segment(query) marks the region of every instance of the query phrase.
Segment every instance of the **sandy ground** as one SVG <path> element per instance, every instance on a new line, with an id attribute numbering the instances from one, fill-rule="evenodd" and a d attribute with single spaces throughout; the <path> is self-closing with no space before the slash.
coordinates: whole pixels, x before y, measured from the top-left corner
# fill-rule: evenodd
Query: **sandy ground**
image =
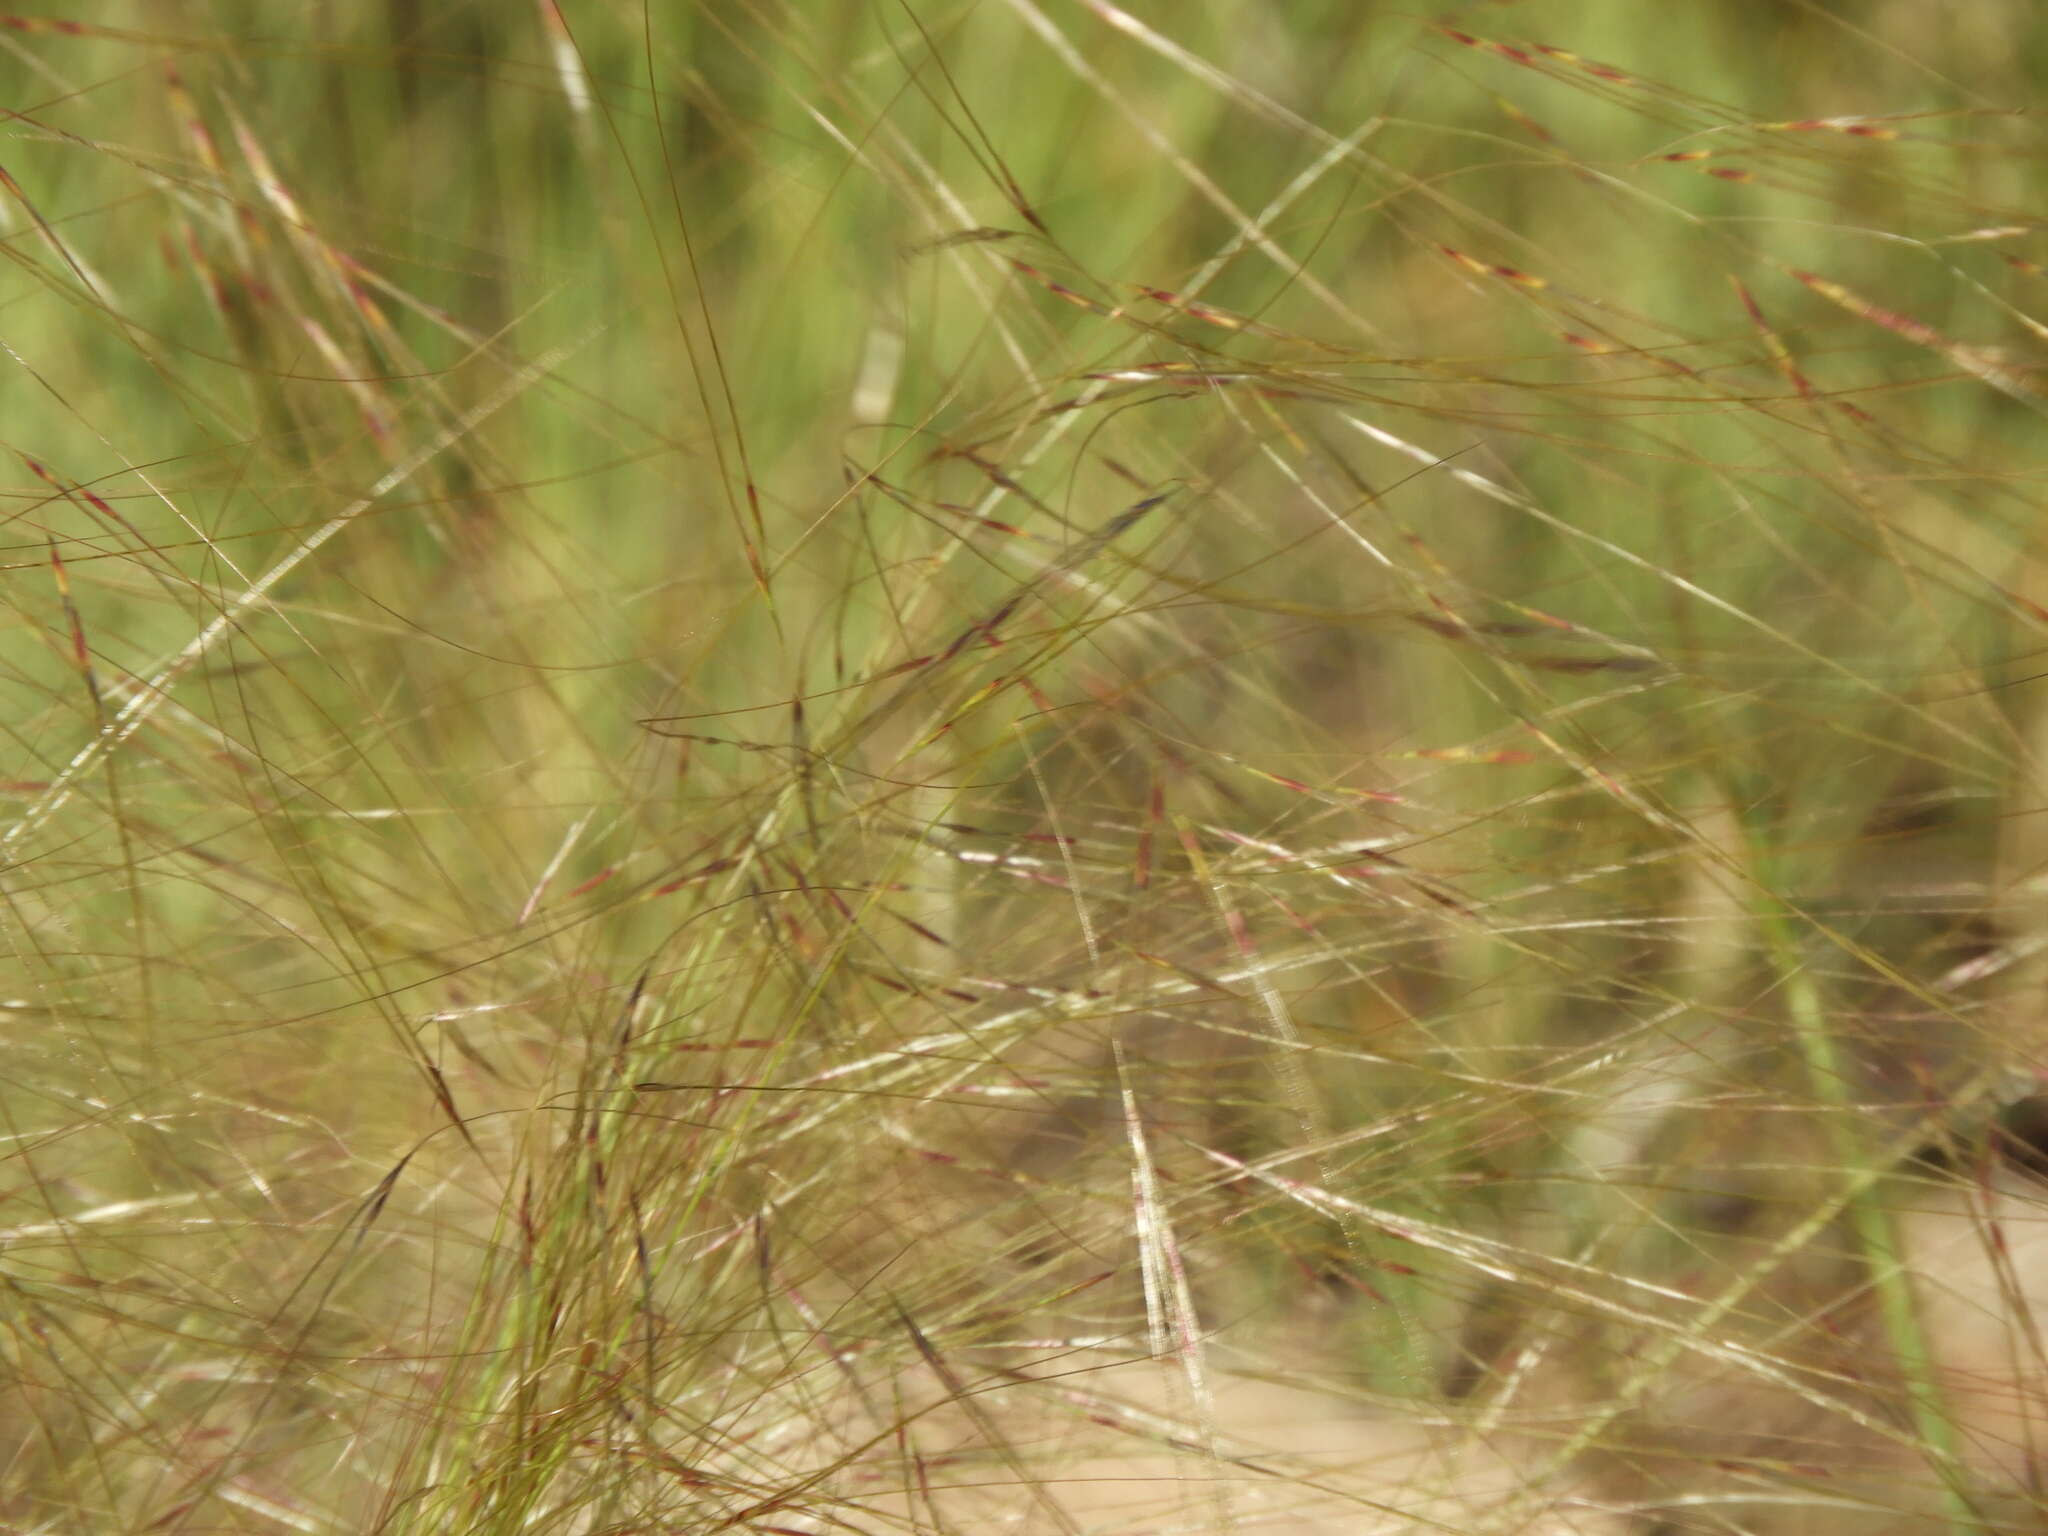
<path id="1" fill-rule="evenodd" d="M 1568 1495 L 1529 1498 L 1516 1467 L 1444 1426 L 1364 1415 L 1353 1405 L 1320 1393 L 1223 1374 L 1212 1382 L 1213 1418 L 1188 1411 L 1187 1379 L 1177 1366 L 1105 1356 L 1074 1356 L 1057 1367 L 1058 1385 L 1004 1386 L 978 1392 L 971 1414 L 944 1408 L 919 1421 L 908 1458 L 896 1444 L 850 1477 L 839 1514 L 859 1530 L 1054 1533 L 1129 1536 L 1236 1531 L 1267 1536 L 1376 1536 L 1380 1533 L 1501 1530 L 1541 1536 L 1622 1536 L 1628 1521 Z"/>
<path id="2" fill-rule="evenodd" d="M 1529 1479 L 1555 1441 L 1501 1428 L 1542 1416 L 1548 1436 L 1570 1434 L 1569 1393 L 1541 1392 L 1486 1431 L 1426 1404 L 1400 1415 L 1285 1383 L 1285 1365 L 1249 1370 L 1244 1345 L 1221 1339 L 1204 1348 L 1199 1393 L 1184 1363 L 1134 1359 L 1101 1350 L 1048 1348 L 1013 1373 L 959 1361 L 889 1382 L 885 1407 L 869 1383 L 863 1404 L 813 1405 L 806 1418 L 825 1466 L 806 1509 L 779 1510 L 771 1524 L 782 1532 L 1001 1532 L 1120 1536 L 1239 1532 L 1270 1536 L 1358 1536 L 1429 1531 L 1491 1536 L 1673 1536 L 1695 1531 L 1820 1536 L 1901 1536 L 1957 1529 L 1940 1518 L 1939 1479 L 1896 1412 L 1894 1434 L 1855 1428 L 1747 1380 L 1696 1402 L 1720 1404 L 1736 1439 L 1747 1422 L 1808 1420 L 1805 1459 L 1776 1476 L 1716 1461 L 1714 1451 L 1661 1444 L 1654 1476 L 1614 1460 L 1578 1460 L 1538 1488 Z M 1987 1182 L 1918 1196 L 1902 1223 L 1928 1334 L 1966 1465 L 1959 1473 L 1985 1517 L 1979 1531 L 2048 1531 L 2034 1487 L 2048 1424 L 2048 1373 L 2032 1317 L 2035 1297 L 2048 1304 L 2048 1188 L 2009 1171 Z M 1867 1402 L 1879 1421 L 1899 1400 L 1873 1370 Z M 1313 1336 L 1269 1353 L 1271 1361 L 1316 1348 Z"/>

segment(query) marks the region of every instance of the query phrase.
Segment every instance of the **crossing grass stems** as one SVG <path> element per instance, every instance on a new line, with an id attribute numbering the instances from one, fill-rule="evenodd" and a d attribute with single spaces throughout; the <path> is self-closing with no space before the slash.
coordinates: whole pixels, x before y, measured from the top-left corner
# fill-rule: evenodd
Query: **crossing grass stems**
<path id="1" fill-rule="evenodd" d="M 256 1 L 71 20 L 2 15 L 8 482 L 0 1016 L 5 1023 L 0 1522 L 10 1530 L 403 1532 L 1937 1532 L 2038 1530 L 2041 1518 L 2043 763 L 2039 128 L 2026 114 L 2048 42 L 2032 6 L 1526 4 L 1438 9 L 1116 2 L 284 7 Z"/>

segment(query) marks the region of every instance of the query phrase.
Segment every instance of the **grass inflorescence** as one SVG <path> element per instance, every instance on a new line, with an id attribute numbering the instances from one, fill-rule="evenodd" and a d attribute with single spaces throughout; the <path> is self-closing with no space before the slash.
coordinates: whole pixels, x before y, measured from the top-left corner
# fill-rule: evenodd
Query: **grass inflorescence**
<path id="1" fill-rule="evenodd" d="M 502 1533 L 2034 1531 L 2044 1520 L 2042 981 L 2048 976 L 2048 565 L 2040 530 L 2048 242 L 2037 208 L 2048 25 L 2025 3 L 1351 6 L 1032 0 L 293 7 L 252 1 L 2 17 L 8 635 L 0 793 L 1 1138 L 0 1525 L 9 1531 Z"/>

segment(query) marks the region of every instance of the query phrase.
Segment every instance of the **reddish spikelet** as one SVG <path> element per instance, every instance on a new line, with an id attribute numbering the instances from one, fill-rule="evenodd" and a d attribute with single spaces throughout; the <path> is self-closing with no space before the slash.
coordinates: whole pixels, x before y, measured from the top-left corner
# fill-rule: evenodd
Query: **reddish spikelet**
<path id="1" fill-rule="evenodd" d="M 1300 781 L 1276 774 L 1241 762 L 1240 767 L 1252 774 L 1294 792 L 1319 798 L 1340 797 L 1386 803 L 1402 803 L 1404 797 L 1391 792 L 1357 789 L 1341 786 L 1320 789 Z"/>
<path id="2" fill-rule="evenodd" d="M 328 248 L 328 255 L 339 271 L 344 290 L 359 315 L 387 348 L 398 345 L 396 333 L 383 309 L 377 303 L 362 279 L 368 275 L 365 267 L 344 252 Z"/>
<path id="3" fill-rule="evenodd" d="M 1336 786 L 1329 792 L 1335 794 L 1357 800 L 1389 804 L 1405 804 L 1405 797 L 1395 792 L 1361 789 L 1344 786 Z"/>
<path id="4" fill-rule="evenodd" d="M 471 1150 L 481 1155 L 481 1151 L 468 1127 L 466 1119 L 458 1109 L 450 1088 L 440 1068 L 431 1062 L 422 1062 L 428 1077 L 433 1095 L 451 1124 Z"/>
<path id="5" fill-rule="evenodd" d="M 963 459 L 982 472 L 993 484 L 1024 501 L 1035 509 L 1051 515 L 1051 509 L 994 463 L 972 447 L 965 447 L 948 444 L 933 452 L 931 462 L 952 458 Z M 990 526 L 1009 532 L 1022 532 L 1010 525 L 991 522 Z"/>
<path id="6" fill-rule="evenodd" d="M 1248 924 L 1241 911 L 1233 906 L 1225 910 L 1224 917 L 1227 930 L 1238 953 L 1245 958 L 1253 958 L 1256 954 L 1256 948 Z"/>
<path id="7" fill-rule="evenodd" d="M 52 35 L 72 37 L 90 37 L 124 41 L 143 41 L 143 35 L 111 28 L 95 27 L 71 19 L 6 15 L 0 17 L 0 26 L 9 30 L 31 35 Z"/>
<path id="8" fill-rule="evenodd" d="M 970 626 L 955 638 L 939 656 L 940 661 L 948 661 L 959 655 L 980 631 L 980 626 Z"/>
<path id="9" fill-rule="evenodd" d="M 282 221 L 302 239 L 312 259 L 320 265 L 365 326 L 389 352 L 403 351 L 395 330 L 368 290 L 375 275 L 323 237 L 297 202 L 250 129 L 237 115 L 232 119 L 236 141 L 262 193 Z M 247 208 L 237 208 L 253 248 L 261 248 L 261 225 Z M 380 410 L 371 425 L 379 435 L 388 426 Z M 191 122 L 195 130 L 204 131 L 195 114 Z"/>
<path id="10" fill-rule="evenodd" d="M 1499 110 L 1512 122 L 1524 131 L 1541 142 L 1554 145 L 1557 141 L 1555 135 L 1544 125 L 1511 101 L 1497 95 L 1494 99 Z"/>
<path id="11" fill-rule="evenodd" d="M 1454 615 L 1441 617 L 1417 612 L 1404 615 L 1413 623 L 1445 638 L 1459 640 L 1472 640 L 1473 633 L 1470 627 Z"/>
<path id="12" fill-rule="evenodd" d="M 98 296 L 98 286 L 86 269 L 74 256 L 36 206 L 25 194 L 19 184 L 4 167 L 0 167 L 0 184 L 20 206 L 34 224 L 40 237 L 64 264 L 82 287 Z"/>
<path id="13" fill-rule="evenodd" d="M 399 301 L 406 308 L 428 320 L 438 329 L 473 343 L 479 340 L 447 311 L 406 292 L 344 251 L 327 246 L 324 252 L 352 282 L 366 291 L 373 289 Z"/>
<path id="14" fill-rule="evenodd" d="M 2011 605 L 2037 622 L 2048 624 L 2048 608 L 2041 605 L 2008 588 L 1994 584 L 2001 597 Z"/>
<path id="15" fill-rule="evenodd" d="M 783 912 L 782 919 L 791 943 L 799 955 L 808 963 L 816 963 L 824 953 L 824 946 L 792 912 Z"/>
<path id="16" fill-rule="evenodd" d="M 721 1042 L 682 1042 L 667 1048 L 676 1052 L 719 1052 L 739 1050 L 772 1049 L 779 1043 L 769 1038 L 743 1037 Z"/>
<path id="17" fill-rule="evenodd" d="M 95 513 L 107 523 L 121 529 L 139 542 L 143 542 L 143 537 L 138 529 L 102 498 L 85 487 L 74 483 L 68 485 L 61 481 L 41 462 L 23 453 L 22 460 L 31 472 L 67 500 L 81 500 Z"/>
<path id="18" fill-rule="evenodd" d="M 778 861 L 787 873 L 793 885 L 811 905 L 813 910 L 822 914 L 826 911 L 825 893 L 812 886 L 794 859 L 783 857 Z M 811 937 L 808 931 L 798 925 L 793 915 L 787 917 L 793 939 L 806 960 L 815 962 L 823 953 L 822 945 Z"/>
<path id="19" fill-rule="evenodd" d="M 1284 776 L 1257 769 L 1252 769 L 1258 775 L 1293 791 L 1306 794 L 1315 792 L 1306 783 Z"/>
<path id="20" fill-rule="evenodd" d="M 1440 251 L 1449 258 L 1476 274 L 1485 275 L 1491 270 L 1486 264 L 1456 248 L 1446 245 L 1439 245 Z"/>
<path id="21" fill-rule="evenodd" d="M 1524 48 L 1481 38 L 1453 28 L 1439 24 L 1435 29 L 1442 35 L 1464 46 L 1487 50 L 1522 65 L 1533 65 L 1536 56 L 1580 70 L 1597 78 L 1618 83 L 1629 83 L 1632 78 L 1621 70 L 1589 60 L 1561 47 L 1545 44 L 1533 44 Z"/>
<path id="22" fill-rule="evenodd" d="M 1538 44 L 1535 51 L 1552 60 L 1581 70 L 1597 78 L 1613 82 L 1628 83 L 1633 78 L 1624 72 L 1611 66 L 1584 59 L 1575 53 L 1557 46 Z"/>
<path id="23" fill-rule="evenodd" d="M 1026 263 L 1012 259 L 1010 265 L 1020 273 L 1038 283 L 1054 296 L 1097 315 L 1108 316 L 1111 312 L 1107 307 L 1061 283 Z"/>
<path id="24" fill-rule="evenodd" d="M 1663 161 L 1677 163 L 1702 161 L 1710 158 L 1717 152 L 1701 149 L 1666 153 L 1660 157 Z"/>
<path id="25" fill-rule="evenodd" d="M 1537 754 L 1523 749 L 1505 749 L 1493 751 L 1482 751 L 1461 747 L 1419 749 L 1410 755 L 1417 758 L 1477 765 L 1525 765 L 1539 760 Z"/>
<path id="26" fill-rule="evenodd" d="M 1933 328 L 1902 314 L 1872 304 L 1841 285 L 1804 270 L 1792 269 L 1791 275 L 1817 293 L 1856 315 L 1930 349 L 1944 351 L 1951 349 L 1955 344 Z"/>
<path id="27" fill-rule="evenodd" d="M 2041 276 L 2046 269 L 2039 263 L 2008 253 L 2001 253 L 2002 260 L 2015 269 L 2030 276 Z"/>
<path id="28" fill-rule="evenodd" d="M 217 140 L 203 119 L 178 70 L 168 64 L 165 69 L 165 92 L 170 107 L 204 168 L 216 177 L 223 176 L 225 168 Z"/>
<path id="29" fill-rule="evenodd" d="M 764 515 L 758 485 L 750 476 L 744 483 L 745 497 L 756 536 L 765 543 L 766 539 Z"/>
<path id="30" fill-rule="evenodd" d="M 1547 280 L 1512 266 L 1486 262 L 1454 247 L 1440 244 L 1439 249 L 1448 257 L 1476 275 L 1494 277 L 1533 289 L 1542 289 L 1548 286 Z"/>
<path id="31" fill-rule="evenodd" d="M 1156 830 L 1164 817 L 1164 785 L 1155 777 L 1151 786 L 1145 819 L 1138 836 L 1134 859 L 1133 886 L 1139 890 L 1148 889 L 1151 882 L 1152 855 Z"/>
<path id="32" fill-rule="evenodd" d="M 768 574 L 758 549 L 752 539 L 743 539 L 743 552 L 748 569 L 758 591 L 773 604 Z"/>
<path id="33" fill-rule="evenodd" d="M 572 899 L 588 893 L 613 878 L 616 872 L 615 867 L 608 866 L 597 874 L 587 879 L 566 893 L 565 899 Z"/>
<path id="34" fill-rule="evenodd" d="M 1810 382 L 1796 364 L 1787 348 L 1765 318 L 1759 304 L 1740 279 L 1731 276 L 1731 281 L 1743 306 L 1762 337 L 1776 364 L 1792 383 L 1801 398 L 1810 401 L 1815 398 L 1815 392 Z"/>
<path id="35" fill-rule="evenodd" d="M 1759 306 L 1746 286 L 1739 278 L 1731 277 L 1731 281 L 1743 306 L 1758 329 L 1767 335 L 1775 335 L 1770 330 Z"/>
<path id="36" fill-rule="evenodd" d="M 1012 537 L 1034 537 L 1015 524 L 992 518 L 975 516 L 965 507 L 955 503 L 943 502 L 932 502 L 931 506 L 970 524 L 976 528 Z"/>
<path id="37" fill-rule="evenodd" d="M 1245 322 L 1239 317 L 1233 316 L 1172 291 L 1143 285 L 1136 285 L 1136 290 L 1141 296 L 1205 321 L 1235 329 L 1240 328 Z"/>
<path id="38" fill-rule="evenodd" d="M 1520 614 L 1541 624 L 1567 633 L 1576 634 L 1581 632 L 1580 626 L 1559 616 L 1523 604 L 1510 602 L 1504 605 Z"/>
<path id="39" fill-rule="evenodd" d="M 289 189 L 270 162 L 265 152 L 250 130 L 237 116 L 233 122 L 233 130 L 239 148 L 265 198 L 288 226 L 304 229 L 309 227 L 303 213 Z"/>
<path id="40" fill-rule="evenodd" d="M 1197 320 L 1229 331 L 1245 333 L 1317 348 L 1324 351 L 1342 350 L 1316 339 L 1299 337 L 1244 316 L 1169 290 L 1143 285 L 1134 285 L 1139 295 Z M 1176 365 L 1159 364 L 1150 366 L 1164 372 L 1173 366 L 1196 373 L 1205 372 L 1199 364 L 1184 363 Z"/>
<path id="41" fill-rule="evenodd" d="M 1412 529 L 1403 529 L 1401 536 L 1417 557 L 1421 560 L 1440 578 L 1452 578 L 1452 573 L 1440 557 L 1436 556 L 1432 548 Z M 1433 593 L 1430 600 L 1440 608 L 1445 606 Z"/>
<path id="42" fill-rule="evenodd" d="M 1942 355 L 1959 368 L 1986 383 L 2016 397 L 2035 398 L 2042 392 L 2032 377 L 2013 368 L 2002 357 L 1990 349 L 1959 343 L 1920 321 L 1871 303 L 1839 284 L 1799 269 L 1789 269 L 1793 276 L 1824 297 L 1864 319 Z"/>
<path id="43" fill-rule="evenodd" d="M 739 860 L 736 856 L 718 859 L 680 876 L 656 888 L 651 894 L 656 897 L 672 893 L 688 885 L 726 871 L 736 866 Z"/>
<path id="44" fill-rule="evenodd" d="M 1306 917 L 1295 910 L 1293 906 L 1277 895 L 1271 895 L 1269 898 L 1291 925 L 1307 936 L 1318 939 L 1321 935 L 1319 928 Z"/>
<path id="45" fill-rule="evenodd" d="M 269 250 L 270 242 L 265 227 L 253 208 L 238 202 L 234 208 L 235 224 L 250 251 L 260 253 Z M 259 302 L 266 302 L 270 296 L 268 288 L 256 276 L 250 275 L 245 278 L 245 285 Z"/>
<path id="46" fill-rule="evenodd" d="M 1021 216 L 1035 229 L 1043 234 L 1050 235 L 1049 228 L 1031 205 L 1014 179 L 1005 168 L 1003 176 L 1011 202 Z"/>
<path id="47" fill-rule="evenodd" d="M 948 941 L 931 928 L 903 914 L 884 908 L 893 917 L 928 942 L 940 947 L 949 949 L 953 947 Z"/>
<path id="48" fill-rule="evenodd" d="M 1753 173 L 1736 167 L 1707 167 L 1706 174 L 1722 180 L 1741 183 L 1753 180 Z"/>
<path id="49" fill-rule="evenodd" d="M 80 615 L 74 602 L 68 575 L 55 539 L 51 538 L 48 545 L 53 576 L 68 623 L 73 661 L 86 683 L 91 696 L 96 717 L 102 712 L 101 694 L 93 667 Z"/>
<path id="50" fill-rule="evenodd" d="M 1813 118 L 1759 125 L 1767 130 L 1789 132 L 1809 132 L 1824 131 L 1877 140 L 1896 140 L 1899 136 L 1898 131 L 1868 118 L 1847 117 Z"/>
<path id="51" fill-rule="evenodd" d="M 1004 643 L 995 631 L 1021 606 L 1023 598 L 1021 593 L 1001 604 L 987 619 L 972 627 L 957 638 L 946 654 L 949 658 L 979 635 L 988 646 L 995 647 Z"/>
<path id="52" fill-rule="evenodd" d="M 363 369 L 346 356 L 318 320 L 310 316 L 300 316 L 301 325 L 337 379 L 347 387 L 357 402 L 359 411 L 370 434 L 389 457 L 397 452 L 392 421 L 378 391 L 361 376 Z"/>

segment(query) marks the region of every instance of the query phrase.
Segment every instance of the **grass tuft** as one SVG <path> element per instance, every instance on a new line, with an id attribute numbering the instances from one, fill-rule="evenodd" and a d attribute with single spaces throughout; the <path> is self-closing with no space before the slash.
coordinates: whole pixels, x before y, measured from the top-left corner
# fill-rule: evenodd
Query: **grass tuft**
<path id="1" fill-rule="evenodd" d="M 2031 1532 L 2044 1521 L 2044 1044 L 2048 575 L 2038 524 L 2048 331 L 2033 98 L 2048 38 L 2032 7 L 1521 4 L 1406 15 L 1376 7 L 1037 0 L 297 8 L 237 3 L 0 20 L 13 126 L 1 161 L 8 611 L 0 766 L 1 1526 L 10 1531 L 408 1533 L 1460 1532 Z"/>

